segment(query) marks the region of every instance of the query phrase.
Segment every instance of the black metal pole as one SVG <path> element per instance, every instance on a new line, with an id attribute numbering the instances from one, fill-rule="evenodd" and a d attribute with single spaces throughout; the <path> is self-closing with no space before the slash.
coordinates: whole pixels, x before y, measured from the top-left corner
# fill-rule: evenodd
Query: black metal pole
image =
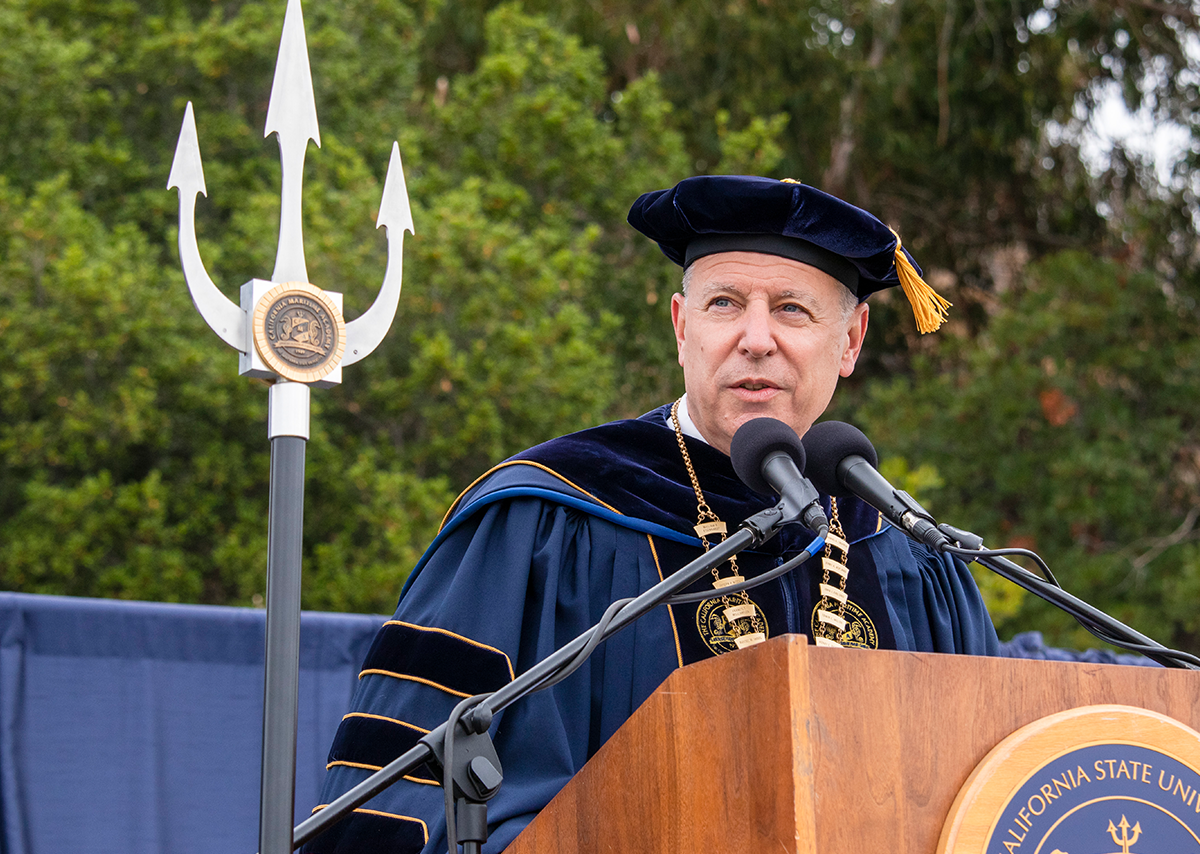
<path id="1" fill-rule="evenodd" d="M 282 434 L 271 439 L 265 665 L 259 851 L 263 854 L 291 854 L 294 813 L 300 634 L 301 569 L 306 439 Z"/>

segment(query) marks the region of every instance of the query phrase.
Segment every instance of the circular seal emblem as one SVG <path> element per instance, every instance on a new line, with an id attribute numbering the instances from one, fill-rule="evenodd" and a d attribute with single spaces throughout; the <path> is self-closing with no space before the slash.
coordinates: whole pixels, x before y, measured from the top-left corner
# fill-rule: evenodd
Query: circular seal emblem
<path id="1" fill-rule="evenodd" d="M 698 608 L 696 614 L 696 627 L 706 646 L 715 654 L 719 655 L 739 648 L 738 639 L 750 635 L 756 631 L 752 627 L 753 620 L 746 618 L 732 620 L 726 619 L 725 612 L 729 605 L 719 598 L 704 600 Z M 769 636 L 769 627 L 764 613 L 757 603 L 751 602 L 759 624 L 764 628 L 762 632 L 764 639 Z"/>
<path id="2" fill-rule="evenodd" d="M 1100 705 L 1069 710 L 1034 721 L 1006 738 L 983 759 L 962 787 L 945 823 L 937 849 L 938 854 L 1184 854 L 1200 854 L 1200 733 L 1164 715 L 1135 707 Z"/>
<path id="3" fill-rule="evenodd" d="M 289 282 L 274 287 L 261 298 L 256 306 L 253 323 L 256 347 L 264 363 L 284 379 L 304 383 L 320 380 L 333 371 L 341 361 L 345 347 L 345 324 L 339 309 L 321 289 L 304 282 Z"/>
<path id="4" fill-rule="evenodd" d="M 843 617 L 846 621 L 846 628 L 838 634 L 837 640 L 843 647 L 869 649 L 878 649 L 878 637 L 876 629 L 867 613 L 859 606 L 852 601 L 847 600 Z M 819 624 L 818 614 L 820 602 L 813 608 L 811 619 L 812 637 L 816 637 Z"/>

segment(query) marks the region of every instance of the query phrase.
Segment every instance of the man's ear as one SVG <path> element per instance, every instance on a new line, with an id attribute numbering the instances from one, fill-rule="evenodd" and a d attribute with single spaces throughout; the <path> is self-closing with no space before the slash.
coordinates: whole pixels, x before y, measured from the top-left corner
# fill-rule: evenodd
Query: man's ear
<path id="1" fill-rule="evenodd" d="M 683 366 L 683 349 L 685 338 L 684 326 L 685 328 L 686 310 L 685 298 L 681 293 L 676 293 L 672 296 L 671 315 L 677 343 L 677 357 L 680 365 Z"/>
<path id="2" fill-rule="evenodd" d="M 869 310 L 867 303 L 863 302 L 856 307 L 848 324 L 846 342 L 842 355 L 839 375 L 846 378 L 851 375 L 865 339 L 866 331 L 868 326 Z"/>

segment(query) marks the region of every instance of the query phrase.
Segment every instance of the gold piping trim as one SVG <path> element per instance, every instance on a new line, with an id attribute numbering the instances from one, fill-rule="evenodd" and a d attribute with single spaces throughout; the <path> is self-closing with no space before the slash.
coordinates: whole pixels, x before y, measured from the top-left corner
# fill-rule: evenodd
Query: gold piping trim
<path id="1" fill-rule="evenodd" d="M 463 491 L 458 494 L 445 513 L 439 527 L 439 534 L 444 527 L 449 517 L 464 496 L 482 481 L 500 468 L 506 464 L 501 464 L 488 470 L 479 476 L 468 485 Z"/>
<path id="2" fill-rule="evenodd" d="M 361 671 L 358 677 L 360 679 L 367 675 L 382 675 L 403 680 L 415 682 L 429 686 L 461 698 L 466 698 L 472 696 L 471 694 L 456 691 L 445 686 L 427 679 L 380 669 L 366 669 Z"/>
<path id="3" fill-rule="evenodd" d="M 878 533 L 882 531 L 883 518 L 881 513 L 879 513 L 877 518 L 877 522 L 876 533 Z"/>
<path id="4" fill-rule="evenodd" d="M 352 812 L 367 814 L 405 821 L 415 822 L 421 825 L 423 831 L 425 843 L 428 844 L 428 827 L 425 821 L 418 818 L 396 814 L 365 808 L 355 808 Z M 320 804 L 312 809 L 312 814 L 316 814 L 319 811 L 327 808 L 330 804 Z"/>
<path id="5" fill-rule="evenodd" d="M 670 621 L 674 638 L 676 654 L 679 667 L 683 667 L 680 639 L 673 612 L 673 606 L 668 605 L 667 611 Z M 660 582 L 663 580 L 663 576 L 656 549 L 652 535 L 646 534 L 650 547 Z"/>
<path id="6" fill-rule="evenodd" d="M 448 509 L 439 527 L 439 533 L 457 507 L 463 496 L 491 474 L 505 467 L 515 465 L 530 465 L 555 477 L 617 515 L 626 515 L 549 467 L 533 461 L 515 460 L 499 464 L 481 475 L 457 496 Z M 672 607 L 668 605 L 668 614 L 674 635 L 678 666 L 683 666 L 680 642 Z M 660 581 L 664 578 L 651 534 L 646 534 L 653 556 Z"/>
<path id="7" fill-rule="evenodd" d="M 410 723 L 396 719 L 376 714 L 361 712 L 352 712 L 343 716 L 343 720 L 353 717 L 359 717 L 380 720 L 386 722 L 400 725 L 414 730 L 423 734 L 427 734 L 431 731 Z"/>
<path id="8" fill-rule="evenodd" d="M 415 783 L 424 785 L 437 786 L 442 785 L 438 782 L 433 780 L 427 780 L 406 775 L 404 775 L 402 779 Z"/>
<path id="9" fill-rule="evenodd" d="M 466 637 L 451 631 L 435 627 L 426 627 L 398 620 L 388 620 L 382 625 L 397 625 L 412 628 L 420 631 L 435 632 L 458 639 L 468 644 L 503 656 L 508 669 L 510 681 L 516 677 L 508 655 L 501 650 Z"/>
<path id="10" fill-rule="evenodd" d="M 326 771 L 335 766 L 349 767 L 372 771 L 378 771 L 382 769 L 382 766 L 370 764 L 354 762 L 345 760 L 335 760 L 326 764 Z"/>
<path id="11" fill-rule="evenodd" d="M 382 766 L 353 762 L 342 760 L 337 760 L 326 764 L 327 771 L 336 766 L 350 767 L 375 772 L 382 770 Z M 402 779 L 419 784 L 436 786 L 440 785 L 437 781 L 427 780 L 403 774 Z"/>
<path id="12" fill-rule="evenodd" d="M 470 491 L 483 480 L 495 472 L 506 467 L 516 465 L 529 465 L 550 474 L 585 495 L 612 512 L 622 515 L 617 509 L 604 502 L 594 495 L 548 467 L 537 462 L 521 460 L 514 460 L 501 463 L 481 475 L 457 496 L 448 509 L 439 528 L 439 533 L 466 493 Z"/>

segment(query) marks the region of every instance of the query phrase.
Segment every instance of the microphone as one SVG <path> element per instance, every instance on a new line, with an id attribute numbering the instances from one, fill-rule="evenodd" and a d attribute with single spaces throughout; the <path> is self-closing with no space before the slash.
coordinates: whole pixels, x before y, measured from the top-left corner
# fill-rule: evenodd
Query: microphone
<path id="1" fill-rule="evenodd" d="M 951 543 L 951 539 L 939 530 L 932 516 L 908 493 L 895 489 L 877 470 L 878 456 L 872 444 L 858 428 L 844 422 L 831 421 L 815 424 L 806 434 L 802 442 L 810 462 L 807 471 L 816 488 L 833 496 L 855 495 L 880 512 L 889 522 L 915 539 L 934 549 L 939 549 Z"/>
<path id="2" fill-rule="evenodd" d="M 783 422 L 770 417 L 761 417 L 745 422 L 732 437 L 730 454 L 734 469 L 740 480 L 757 493 L 778 493 L 785 514 L 794 519 L 798 518 L 808 529 L 824 536 L 829 527 L 816 489 L 801 473 L 805 466 L 805 449 L 794 429 Z"/>

